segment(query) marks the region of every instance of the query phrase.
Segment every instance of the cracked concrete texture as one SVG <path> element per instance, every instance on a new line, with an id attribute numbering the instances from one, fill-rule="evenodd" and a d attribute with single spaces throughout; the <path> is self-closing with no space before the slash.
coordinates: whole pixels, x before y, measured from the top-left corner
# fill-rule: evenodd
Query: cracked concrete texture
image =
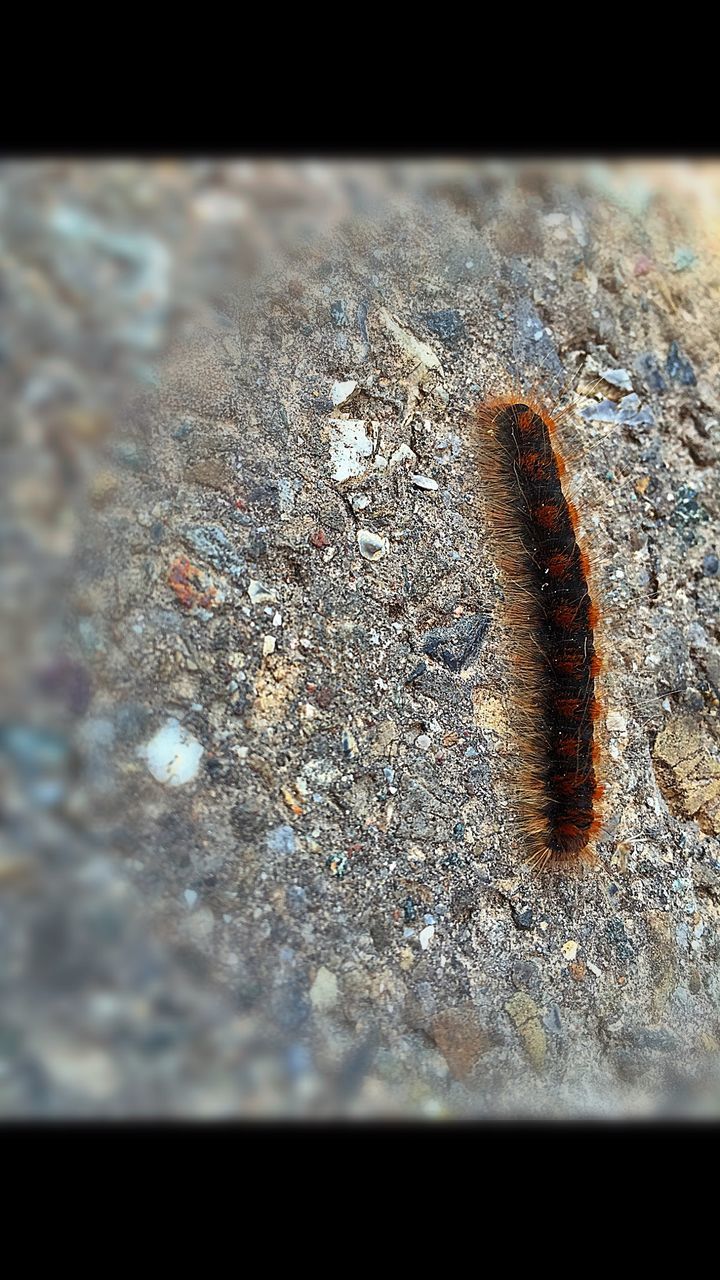
<path id="1" fill-rule="evenodd" d="M 401 171 L 336 165 L 313 177 L 301 165 L 140 166 L 15 167 L 6 170 L 4 253 L 12 321 L 4 388 L 13 407 L 7 444 L 18 555 L 6 575 L 4 633 L 16 656 L 3 736 L 10 820 L 0 899 L 8 920 L 2 1104 L 7 1112 L 432 1115 L 718 1110 L 718 981 L 718 505 L 717 170 L 427 164 Z M 473 403 L 512 384 L 569 392 L 574 408 L 567 425 L 579 508 L 598 567 L 607 666 L 602 686 L 608 808 L 599 871 L 576 881 L 533 876 L 523 865 L 513 819 L 516 752 L 508 727 L 513 690 L 472 431 Z M 151 775 L 141 749 L 172 716 L 204 751 L 192 781 L 170 788 Z M 72 229 L 85 228 L 72 291 L 59 269 Z M 128 234 L 145 267 L 121 267 Z M 100 282 L 116 262 L 106 305 L 98 319 Z M 94 320 L 91 350 L 82 345 L 87 310 Z M 123 304 L 124 329 L 113 315 L 113 287 Z"/>

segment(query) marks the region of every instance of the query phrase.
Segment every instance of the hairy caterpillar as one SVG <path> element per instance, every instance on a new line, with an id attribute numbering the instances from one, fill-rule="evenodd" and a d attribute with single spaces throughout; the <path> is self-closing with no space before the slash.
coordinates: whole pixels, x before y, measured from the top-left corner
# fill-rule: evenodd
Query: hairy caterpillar
<path id="1" fill-rule="evenodd" d="M 604 789 L 598 778 L 599 748 L 594 726 L 599 714 L 595 682 L 602 665 L 595 638 L 599 612 L 590 594 L 588 557 L 577 539 L 578 514 L 562 487 L 567 470 L 557 443 L 555 418 L 521 395 L 484 402 L 477 408 L 487 512 L 502 574 L 508 623 L 519 687 L 516 719 L 521 757 L 519 784 L 519 818 L 528 850 L 527 860 L 533 867 L 570 870 L 596 860 L 590 844 L 600 828 L 599 804 Z"/>

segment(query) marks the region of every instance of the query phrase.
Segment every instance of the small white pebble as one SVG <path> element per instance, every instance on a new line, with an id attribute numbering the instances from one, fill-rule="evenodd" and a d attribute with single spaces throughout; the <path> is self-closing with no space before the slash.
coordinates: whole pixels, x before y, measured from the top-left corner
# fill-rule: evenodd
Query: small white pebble
<path id="1" fill-rule="evenodd" d="M 271 635 L 266 635 L 263 639 L 262 653 L 264 658 L 274 653 L 276 646 L 276 638 Z"/>
<path id="2" fill-rule="evenodd" d="M 138 753 L 146 760 L 149 771 L 156 780 L 171 786 L 178 786 L 193 780 L 198 772 L 199 764 L 204 748 L 175 718 L 171 716 L 148 742 L 138 749 Z"/>
<path id="3" fill-rule="evenodd" d="M 587 961 L 587 968 L 597 977 L 601 977 L 602 971 L 597 965 L 590 961 Z"/>
<path id="4" fill-rule="evenodd" d="M 351 380 L 347 381 L 334 383 L 331 390 L 331 399 L 334 406 L 336 407 L 344 403 L 351 397 L 357 386 L 357 382 Z"/>
<path id="5" fill-rule="evenodd" d="M 616 734 L 623 735 L 627 733 L 627 719 L 619 712 L 614 710 L 609 712 L 606 718 L 606 726 L 609 732 Z"/>
<path id="6" fill-rule="evenodd" d="M 371 530 L 361 529 L 357 533 L 357 540 L 360 552 L 363 557 L 371 561 L 378 560 L 386 555 L 388 547 L 387 540 Z"/>
<path id="7" fill-rule="evenodd" d="M 262 604 L 274 601 L 276 597 L 274 591 L 264 585 L 259 581 L 254 579 L 250 579 L 247 590 L 249 596 L 253 604 Z"/>
<path id="8" fill-rule="evenodd" d="M 421 750 L 428 750 L 431 745 L 431 740 L 429 736 L 425 734 L 421 734 L 416 738 L 415 745 Z"/>
<path id="9" fill-rule="evenodd" d="M 633 391 L 631 377 L 628 371 L 624 369 L 606 369 L 599 374 L 604 381 L 620 389 L 629 392 Z"/>
<path id="10" fill-rule="evenodd" d="M 577 955 L 579 945 L 577 941 L 573 940 L 568 940 L 562 945 L 561 949 L 563 954 L 568 961 L 574 961 Z"/>
<path id="11" fill-rule="evenodd" d="M 427 950 L 434 935 L 435 929 L 434 925 L 430 925 L 420 931 L 418 936 L 420 944 L 422 950 Z"/>
<path id="12" fill-rule="evenodd" d="M 196 904 L 198 896 L 197 892 L 191 889 L 186 889 L 183 896 L 188 907 L 190 910 Z"/>
<path id="13" fill-rule="evenodd" d="M 419 474 L 412 474 L 411 479 L 414 485 L 418 488 L 430 491 L 439 489 L 438 482 L 430 477 Z"/>
<path id="14" fill-rule="evenodd" d="M 407 444 L 403 442 L 398 447 L 391 456 L 389 460 L 390 464 L 396 465 L 406 461 L 413 463 L 417 463 L 417 457 L 415 453 Z"/>

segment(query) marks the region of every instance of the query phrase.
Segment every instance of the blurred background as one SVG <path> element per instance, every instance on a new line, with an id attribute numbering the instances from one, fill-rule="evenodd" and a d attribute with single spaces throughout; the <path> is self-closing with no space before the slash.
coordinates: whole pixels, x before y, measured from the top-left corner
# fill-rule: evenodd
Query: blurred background
<path id="1" fill-rule="evenodd" d="M 28 161 L 0 166 L 0 332 L 2 523 L 0 779 L 0 1114 L 7 1116 L 460 1116 L 717 1113 L 720 756 L 717 750 L 717 463 L 719 163 L 427 161 Z M 473 400 L 509 377 L 584 396 L 585 489 L 606 564 L 610 608 L 639 620 L 612 693 L 616 799 L 602 885 L 538 890 L 521 870 L 508 825 L 502 710 L 484 695 L 503 676 L 492 625 L 498 586 L 472 504 L 477 485 L 466 435 Z"/>

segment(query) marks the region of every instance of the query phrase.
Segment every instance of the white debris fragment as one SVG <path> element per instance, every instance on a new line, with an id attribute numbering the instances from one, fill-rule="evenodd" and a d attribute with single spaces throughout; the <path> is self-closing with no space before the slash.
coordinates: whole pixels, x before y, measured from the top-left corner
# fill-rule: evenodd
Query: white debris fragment
<path id="1" fill-rule="evenodd" d="M 186 903 L 189 909 L 192 909 L 195 905 L 199 896 L 196 891 L 192 889 L 186 889 L 183 895 Z"/>
<path id="2" fill-rule="evenodd" d="M 265 635 L 263 639 L 262 654 L 264 658 L 274 653 L 276 646 L 276 637 L 272 635 Z"/>
<path id="3" fill-rule="evenodd" d="M 412 464 L 417 462 L 417 456 L 410 446 L 403 442 L 398 447 L 389 458 L 389 465 L 397 465 L 405 461 Z"/>
<path id="4" fill-rule="evenodd" d="M 420 931 L 418 936 L 420 944 L 422 950 L 427 950 L 434 935 L 435 929 L 434 925 L 429 925 Z"/>
<path id="5" fill-rule="evenodd" d="M 273 589 L 267 587 L 258 580 L 250 579 L 247 590 L 252 603 L 259 604 L 274 602 L 276 599 L 276 595 Z"/>
<path id="6" fill-rule="evenodd" d="M 331 399 L 334 406 L 336 407 L 346 402 L 352 395 L 357 387 L 357 382 L 352 380 L 341 382 L 335 382 L 331 389 Z"/>
<path id="7" fill-rule="evenodd" d="M 562 944 L 561 950 L 564 956 L 570 962 L 574 961 L 577 955 L 579 945 L 577 941 L 573 940 L 569 940 Z"/>
<path id="8" fill-rule="evenodd" d="M 205 748 L 178 722 L 177 718 L 171 717 L 152 738 L 138 749 L 138 754 L 146 760 L 149 771 L 156 780 L 171 786 L 179 786 L 193 780 L 197 774 L 200 760 Z"/>
<path id="9" fill-rule="evenodd" d="M 430 477 L 419 474 L 413 474 L 411 477 L 412 483 L 418 488 L 429 491 L 438 489 L 438 482 Z"/>
<path id="10" fill-rule="evenodd" d="M 609 711 L 606 718 L 606 726 L 609 732 L 616 734 L 623 735 L 627 734 L 628 725 L 625 717 L 619 711 Z"/>
<path id="11" fill-rule="evenodd" d="M 601 378 L 607 383 L 620 389 L 627 392 L 633 392 L 630 372 L 625 369 L 606 369 L 600 372 Z"/>
<path id="12" fill-rule="evenodd" d="M 363 460 L 371 457 L 373 450 L 373 444 L 364 421 L 356 419 L 329 419 L 330 435 L 330 453 L 333 479 L 339 482 L 362 475 L 367 466 Z"/>
<path id="13" fill-rule="evenodd" d="M 387 554 L 388 546 L 387 540 L 383 537 L 370 530 L 364 529 L 360 529 L 357 533 L 357 541 L 361 555 L 366 559 L 373 561 L 379 560 Z"/>
<path id="14" fill-rule="evenodd" d="M 337 1002 L 338 996 L 338 985 L 336 976 L 324 966 L 320 966 L 309 992 L 310 1001 L 314 1009 L 318 1012 L 325 1012 L 333 1008 Z"/>
<path id="15" fill-rule="evenodd" d="M 379 317 L 385 326 L 403 349 L 415 362 L 424 366 L 427 370 L 434 369 L 441 369 L 441 364 L 436 354 L 429 345 L 417 339 L 412 333 L 393 318 L 387 310 L 383 308 L 379 313 Z"/>

